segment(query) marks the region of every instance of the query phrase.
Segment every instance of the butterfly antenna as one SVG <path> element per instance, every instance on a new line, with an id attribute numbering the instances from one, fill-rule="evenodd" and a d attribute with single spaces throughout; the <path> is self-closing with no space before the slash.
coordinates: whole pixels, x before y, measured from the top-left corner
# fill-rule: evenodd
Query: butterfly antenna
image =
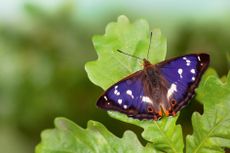
<path id="1" fill-rule="evenodd" d="M 152 31 L 150 34 L 150 38 L 148 50 L 147 55 L 147 60 L 149 57 L 149 53 L 151 44 L 152 38 Z"/>
<path id="2" fill-rule="evenodd" d="M 136 56 L 122 51 L 118 49 L 117 52 L 118 50 L 118 52 L 131 57 L 141 60 L 144 60 L 141 58 Z"/>

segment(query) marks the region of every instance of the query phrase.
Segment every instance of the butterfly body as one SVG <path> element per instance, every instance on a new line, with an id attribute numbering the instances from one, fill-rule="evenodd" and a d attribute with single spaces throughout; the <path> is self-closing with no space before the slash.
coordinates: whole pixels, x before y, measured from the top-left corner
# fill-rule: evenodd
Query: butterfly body
<path id="1" fill-rule="evenodd" d="M 151 64 L 148 60 L 144 59 L 144 68 L 128 76 L 116 83 L 106 90 L 104 94 L 98 99 L 97 105 L 101 108 L 108 110 L 113 110 L 121 112 L 126 114 L 134 118 L 143 119 L 152 119 L 156 120 L 162 117 L 163 113 L 167 116 L 173 116 L 187 104 L 194 94 L 195 87 L 197 87 L 202 75 L 207 68 L 209 63 L 209 54 L 190 54 L 188 55 L 179 57 L 166 60 L 157 64 Z"/>

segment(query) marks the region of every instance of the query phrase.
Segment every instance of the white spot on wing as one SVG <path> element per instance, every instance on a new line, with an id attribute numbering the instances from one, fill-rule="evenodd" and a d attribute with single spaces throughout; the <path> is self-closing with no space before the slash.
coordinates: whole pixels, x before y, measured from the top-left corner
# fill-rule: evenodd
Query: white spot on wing
<path id="1" fill-rule="evenodd" d="M 180 74 L 180 78 L 183 78 L 182 73 L 183 73 L 183 69 L 179 68 L 178 71 L 179 76 Z"/>
<path id="2" fill-rule="evenodd" d="M 117 89 L 114 90 L 114 94 L 118 96 L 120 95 L 120 92 Z M 116 88 L 116 87 L 115 87 Z"/>
<path id="3" fill-rule="evenodd" d="M 190 66 L 191 62 L 190 60 L 185 57 L 182 57 L 184 58 L 182 59 L 186 61 L 186 65 L 189 66 Z"/>
<path id="4" fill-rule="evenodd" d="M 190 60 L 186 60 L 186 65 L 189 66 L 190 66 L 191 62 Z"/>
<path id="5" fill-rule="evenodd" d="M 132 99 L 134 99 L 134 97 L 131 90 L 127 90 L 126 93 L 127 95 L 131 96 Z"/>
<path id="6" fill-rule="evenodd" d="M 143 96 L 142 98 L 142 102 L 151 103 L 152 103 L 151 99 L 147 96 Z"/>
<path id="7" fill-rule="evenodd" d="M 131 90 L 127 90 L 126 92 L 128 95 L 132 95 L 132 91 Z"/>
<path id="8" fill-rule="evenodd" d="M 195 81 L 195 77 L 192 77 L 192 81 Z"/>
<path id="9" fill-rule="evenodd" d="M 129 107 L 127 105 L 123 105 L 123 108 L 126 109 Z"/>
<path id="10" fill-rule="evenodd" d="M 122 99 L 118 99 L 118 103 L 121 104 L 122 104 Z"/>
<path id="11" fill-rule="evenodd" d="M 191 69 L 190 72 L 194 74 L 195 74 L 195 69 Z"/>
<path id="12" fill-rule="evenodd" d="M 201 61 L 200 56 L 197 57 L 199 61 Z"/>
<path id="13" fill-rule="evenodd" d="M 114 94 L 117 94 L 118 91 L 116 90 L 114 90 Z"/>
<path id="14" fill-rule="evenodd" d="M 107 102 L 108 100 L 108 99 L 105 95 L 104 98 Z"/>
<path id="15" fill-rule="evenodd" d="M 167 99 L 169 99 L 175 91 L 176 92 L 177 92 L 177 88 L 176 84 L 172 83 L 167 93 Z"/>

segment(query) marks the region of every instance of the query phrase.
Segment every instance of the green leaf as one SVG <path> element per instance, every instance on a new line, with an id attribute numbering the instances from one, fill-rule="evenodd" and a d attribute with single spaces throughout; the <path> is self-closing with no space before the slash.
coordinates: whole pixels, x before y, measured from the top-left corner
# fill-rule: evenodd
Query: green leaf
<path id="1" fill-rule="evenodd" d="M 193 135 L 187 136 L 186 147 L 188 153 L 224 153 L 224 147 L 230 148 L 230 110 L 229 112 L 230 104 L 230 72 L 227 78 L 225 78 L 223 83 L 218 77 L 215 71 L 211 69 L 206 73 L 210 75 L 206 75 L 197 91 L 197 99 L 204 104 L 204 112 L 202 115 L 196 112 L 193 114 L 192 118 L 193 130 L 194 128 Z"/>
<path id="2" fill-rule="evenodd" d="M 143 121 L 131 119 L 124 115 L 119 113 L 113 112 L 109 113 L 114 117 L 122 120 L 139 126 L 145 129 L 142 134 L 143 138 L 144 138 L 150 142 L 144 148 L 138 140 L 136 135 L 131 131 L 127 131 L 124 133 L 122 138 L 118 138 L 108 131 L 101 123 L 94 121 L 89 121 L 86 130 L 80 127 L 71 121 L 67 119 L 63 118 L 56 118 L 54 124 L 55 122 L 55 129 L 46 130 L 42 132 L 41 137 L 42 140 L 40 144 L 37 145 L 35 153 L 75 153 L 80 152 L 107 153 L 115 153 L 119 152 L 134 153 L 132 152 L 139 153 L 168 152 L 168 153 L 172 152 L 177 153 L 182 152 L 183 144 L 181 147 L 182 140 L 182 136 L 180 132 L 176 132 L 177 134 L 172 134 L 175 129 L 180 131 L 180 126 L 175 126 L 176 118 L 171 117 L 168 121 L 165 118 L 158 122 L 154 121 L 155 122 L 153 125 L 153 121 Z M 171 134 L 173 136 L 172 141 L 168 138 Z M 175 125 L 172 128 L 171 125 Z"/>
<path id="3" fill-rule="evenodd" d="M 42 141 L 36 148 L 36 153 L 84 153 L 88 152 L 93 153 L 117 153 L 119 152 L 134 153 L 150 152 L 150 147 L 145 148 L 141 145 L 136 136 L 132 131 L 126 131 L 122 138 L 118 138 L 108 131 L 101 123 L 93 121 L 89 121 L 86 130 L 80 127 L 71 121 L 67 119 L 63 118 L 55 118 L 55 129 L 47 130 L 43 131 L 41 135 Z"/>
<path id="4" fill-rule="evenodd" d="M 183 152 L 184 145 L 183 144 L 183 138 L 182 134 L 181 127 L 180 125 L 176 125 L 176 121 L 179 115 L 176 117 L 165 117 L 158 121 L 150 120 L 143 120 L 133 119 L 125 115 L 118 112 L 110 111 L 109 110 L 108 114 L 112 117 L 127 123 L 133 124 L 143 128 L 144 130 L 142 134 L 142 137 L 149 142 L 148 145 L 155 149 L 157 152 L 178 153 Z"/>
<path id="5" fill-rule="evenodd" d="M 117 22 L 110 23 L 106 28 L 106 33 L 102 36 L 93 36 L 93 43 L 98 55 L 98 60 L 89 62 L 85 66 L 86 70 L 89 78 L 93 83 L 105 89 L 107 88 L 124 77 L 134 72 L 143 68 L 141 64 L 143 64 L 142 61 L 137 61 L 137 59 L 125 55 L 117 52 L 117 48 L 125 52 L 142 58 L 146 58 L 149 45 L 150 32 L 148 23 L 144 20 L 138 20 L 134 23 L 130 23 L 127 17 L 123 16 L 119 16 Z M 150 49 L 149 60 L 154 63 L 164 60 L 166 53 L 166 40 L 161 34 L 160 30 L 154 28 L 153 33 L 152 41 Z"/>
<path id="6" fill-rule="evenodd" d="M 112 117 L 127 123 L 133 124 L 143 128 L 142 136 L 147 142 L 146 146 L 141 145 L 134 133 L 130 131 L 126 131 L 121 139 L 111 133 L 100 123 L 93 121 L 89 121 L 86 130 L 66 119 L 58 117 L 55 121 L 55 129 L 46 130 L 41 134 L 42 139 L 41 143 L 36 147 L 36 153 L 64 153 L 87 152 L 101 152 L 105 153 L 126 152 L 144 153 L 153 152 L 182 153 L 184 148 L 181 126 L 176 124 L 179 114 L 175 117 L 165 117 L 159 121 L 149 120 L 139 120 L 127 117 L 126 115 L 118 112 L 109 111 L 108 114 Z M 144 20 L 138 20 L 134 23 L 130 23 L 126 16 L 120 16 L 117 22 L 111 23 L 107 26 L 104 36 L 94 36 L 93 42 L 98 55 L 98 60 L 87 63 L 85 67 L 90 80 L 97 85 L 105 89 L 122 78 L 142 68 L 141 62 L 134 58 L 119 53 L 115 50 L 119 49 L 129 54 L 144 58 L 146 56 L 149 45 L 149 34 L 150 32 L 148 23 Z M 192 115 L 193 134 L 186 137 L 186 152 L 191 153 L 220 153 L 224 152 L 224 147 L 230 148 L 230 74 L 226 77 L 219 79 L 217 74 L 214 69 L 209 69 L 204 75 L 198 89 L 196 90 L 197 94 L 196 98 L 204 105 L 204 112 L 202 115 L 196 112 Z M 166 40 L 156 28 L 153 32 L 153 39 L 150 52 L 149 59 L 152 63 L 156 63 L 164 59 L 166 54 Z"/>

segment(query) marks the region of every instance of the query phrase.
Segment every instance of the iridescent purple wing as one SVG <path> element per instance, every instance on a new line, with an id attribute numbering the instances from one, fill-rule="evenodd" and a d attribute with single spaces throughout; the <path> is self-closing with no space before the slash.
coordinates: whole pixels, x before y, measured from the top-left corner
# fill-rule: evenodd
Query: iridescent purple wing
<path id="1" fill-rule="evenodd" d="M 113 85 L 107 90 L 105 92 L 99 99 L 97 102 L 97 106 L 104 109 L 109 110 L 113 110 L 121 112 L 126 114 L 134 118 L 145 119 L 158 119 L 159 115 L 153 112 L 152 108 L 153 108 L 151 101 L 149 97 L 145 95 L 144 90 L 144 83 L 145 75 L 142 70 L 141 70 L 125 78 Z"/>
<path id="2" fill-rule="evenodd" d="M 167 82 L 167 86 L 168 90 L 166 96 L 169 102 L 173 105 L 172 110 L 165 110 L 168 111 L 174 111 L 175 114 L 178 111 L 188 103 L 189 99 L 191 99 L 194 94 L 194 90 L 198 85 L 202 75 L 205 71 L 207 68 L 209 64 L 209 55 L 207 54 L 190 54 L 184 56 L 167 60 L 160 63 L 156 65 L 158 68 L 163 79 Z"/>

